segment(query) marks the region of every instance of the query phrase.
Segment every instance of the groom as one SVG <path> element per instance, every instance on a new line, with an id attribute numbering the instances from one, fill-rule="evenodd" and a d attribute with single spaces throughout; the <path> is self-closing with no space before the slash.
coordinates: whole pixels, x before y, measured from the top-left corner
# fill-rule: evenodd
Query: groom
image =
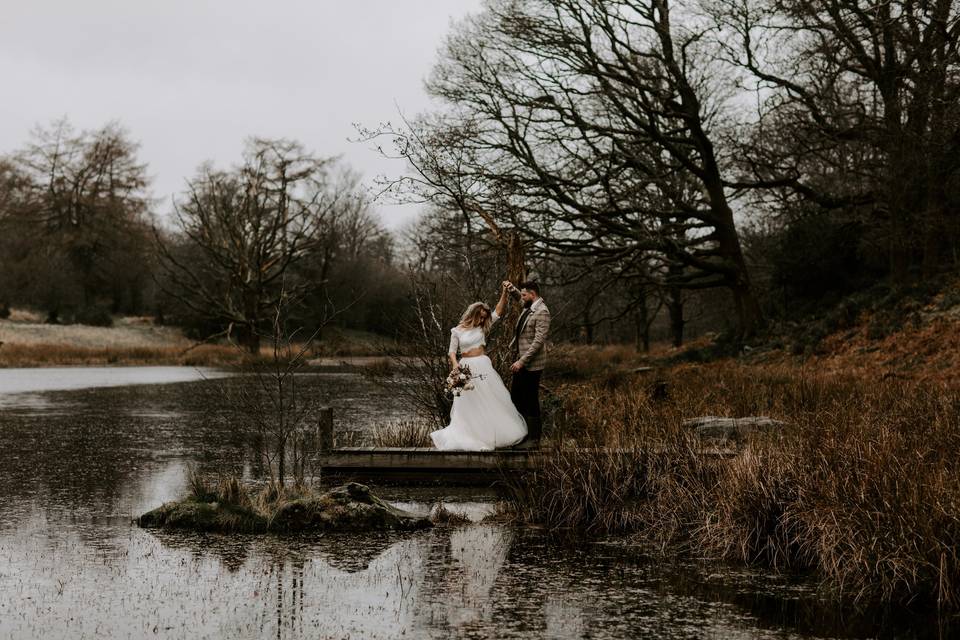
<path id="1" fill-rule="evenodd" d="M 511 367 L 513 374 L 511 386 L 511 399 L 518 410 L 527 422 L 528 434 L 522 444 L 527 443 L 531 446 L 538 445 L 541 437 L 541 415 L 539 399 L 539 388 L 541 376 L 546 363 L 546 342 L 551 320 L 550 312 L 540 294 L 538 283 L 532 281 L 521 283 L 519 290 L 506 280 L 503 285 L 522 301 L 524 308 L 515 327 L 510 347 L 518 357 Z"/>

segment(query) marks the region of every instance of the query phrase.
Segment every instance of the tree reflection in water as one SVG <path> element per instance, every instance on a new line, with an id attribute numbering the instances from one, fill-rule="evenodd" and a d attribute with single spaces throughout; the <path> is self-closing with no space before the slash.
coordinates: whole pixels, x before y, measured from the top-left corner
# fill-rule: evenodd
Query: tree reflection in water
<path id="1" fill-rule="evenodd" d="M 261 604 L 254 625 L 258 634 L 280 638 L 348 635 L 362 638 L 389 637 L 430 629 L 435 632 L 489 626 L 495 613 L 492 591 L 509 553 L 513 531 L 499 524 L 479 524 L 471 526 L 435 529 L 413 534 L 340 534 L 317 537 L 198 536 L 160 532 L 158 536 L 166 548 L 187 550 L 196 558 L 215 556 L 230 573 L 251 572 L 256 576 L 254 595 Z"/>
<path id="2" fill-rule="evenodd" d="M 470 637 L 520 638 L 717 637 L 938 637 L 934 614 L 925 626 L 917 615 L 901 623 L 867 613 L 849 616 L 820 599 L 810 581 L 714 565 L 672 564 L 638 558 L 617 545 L 558 545 L 540 533 L 487 522 L 412 533 L 380 533 L 300 537 L 196 535 L 145 531 L 130 526 L 130 518 L 186 492 L 186 470 L 191 464 L 213 473 L 226 464 L 254 478 L 228 421 L 204 419 L 212 409 L 199 383 L 46 393 L 42 402 L 0 409 L 0 637 L 279 637 L 429 638 Z M 316 390 L 327 389 L 345 406 L 380 411 L 391 404 L 351 378 L 337 375 L 312 381 Z M 418 501 L 404 506 L 426 510 L 434 500 L 451 498 L 447 489 L 417 492 L 406 488 L 393 497 Z M 368 424 L 374 415 L 346 415 L 344 423 Z"/>

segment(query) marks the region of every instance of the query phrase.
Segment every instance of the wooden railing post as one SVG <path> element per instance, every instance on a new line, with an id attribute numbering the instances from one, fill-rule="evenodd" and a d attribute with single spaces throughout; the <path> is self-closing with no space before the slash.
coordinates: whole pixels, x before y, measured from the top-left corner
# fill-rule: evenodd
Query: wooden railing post
<path id="1" fill-rule="evenodd" d="M 327 452 L 333 449 L 333 410 L 329 407 L 321 408 L 317 431 L 318 435 L 319 451 L 323 452 Z"/>

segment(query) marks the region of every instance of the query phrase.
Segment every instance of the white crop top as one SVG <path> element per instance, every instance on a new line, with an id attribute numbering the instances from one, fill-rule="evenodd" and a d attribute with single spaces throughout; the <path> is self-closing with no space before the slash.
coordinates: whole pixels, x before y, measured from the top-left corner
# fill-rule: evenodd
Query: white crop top
<path id="1" fill-rule="evenodd" d="M 482 328 L 478 327 L 467 329 L 458 326 L 451 329 L 451 337 L 450 346 L 448 350 L 449 353 L 466 352 L 485 345 L 485 334 Z M 491 313 L 491 328 L 499 319 L 500 317 L 495 311 Z"/>

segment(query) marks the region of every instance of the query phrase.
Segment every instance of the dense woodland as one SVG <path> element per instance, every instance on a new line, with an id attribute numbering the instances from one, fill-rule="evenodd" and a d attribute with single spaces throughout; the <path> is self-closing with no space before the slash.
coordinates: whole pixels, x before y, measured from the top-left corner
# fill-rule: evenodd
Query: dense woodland
<path id="1" fill-rule="evenodd" d="M 75 131 L 67 121 L 38 126 L 24 148 L 8 150 L 0 165 L 0 311 L 20 305 L 40 310 L 53 322 L 108 323 L 112 314 L 150 315 L 186 328 L 199 339 L 230 335 L 253 350 L 273 308 L 282 301 L 295 322 L 310 330 L 325 323 L 392 336 L 420 326 L 431 313 L 448 322 L 471 299 L 491 300 L 513 254 L 522 246 L 526 274 L 540 281 L 557 319 L 555 337 L 568 340 L 636 342 L 639 349 L 659 338 L 682 339 L 709 330 L 748 340 L 783 319 L 823 313 L 851 292 L 937 285 L 957 271 L 960 197 L 960 6 L 950 0 L 884 2 L 763 0 L 670 1 L 666 0 L 491 0 L 480 13 L 454 27 L 427 85 L 444 107 L 412 119 L 361 130 L 360 137 L 398 158 L 396 174 L 371 190 L 350 169 L 291 140 L 249 139 L 244 154 L 228 167 L 200 166 L 171 205 L 154 200 L 135 134 L 112 122 L 95 131 Z M 377 214 L 378 197 L 423 202 L 422 217 L 399 231 L 386 231 Z"/>

